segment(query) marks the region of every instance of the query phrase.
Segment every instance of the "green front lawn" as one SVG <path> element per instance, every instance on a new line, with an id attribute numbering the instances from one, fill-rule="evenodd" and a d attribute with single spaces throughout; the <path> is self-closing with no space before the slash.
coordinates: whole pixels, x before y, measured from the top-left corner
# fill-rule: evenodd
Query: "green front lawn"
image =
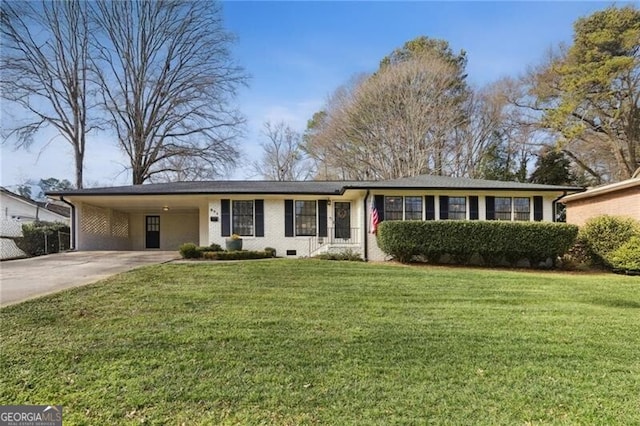
<path id="1" fill-rule="evenodd" d="M 345 262 L 276 260 L 267 262 L 170 264 L 139 269 L 93 285 L 1 309 L 0 404 L 63 404 L 65 424 L 340 424 L 640 424 L 640 278 L 604 274 L 571 274 L 400 266 Z"/>

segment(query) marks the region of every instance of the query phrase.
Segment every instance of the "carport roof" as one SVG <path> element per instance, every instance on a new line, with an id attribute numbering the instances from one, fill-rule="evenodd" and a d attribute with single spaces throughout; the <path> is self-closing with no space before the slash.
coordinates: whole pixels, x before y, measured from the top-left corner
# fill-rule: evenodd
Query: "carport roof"
<path id="1" fill-rule="evenodd" d="M 565 186 L 561 186 L 462 178 L 439 176 L 421 175 L 414 177 L 383 181 L 290 181 L 286 182 L 272 181 L 239 181 L 235 180 L 221 181 L 205 181 L 164 183 L 58 191 L 47 192 L 48 196 L 99 195 L 168 195 L 191 194 L 303 194 L 338 195 L 349 189 L 466 189 L 485 190 L 556 191 L 579 192 L 584 188 Z"/>
<path id="2" fill-rule="evenodd" d="M 324 195 L 341 194 L 345 185 L 350 182 L 326 181 L 303 181 L 287 182 L 265 181 L 231 181 L 202 181 L 161 183 L 115 187 L 93 188 L 50 192 L 46 195 L 56 196 L 61 195 L 166 195 L 191 194 L 320 194 Z"/>

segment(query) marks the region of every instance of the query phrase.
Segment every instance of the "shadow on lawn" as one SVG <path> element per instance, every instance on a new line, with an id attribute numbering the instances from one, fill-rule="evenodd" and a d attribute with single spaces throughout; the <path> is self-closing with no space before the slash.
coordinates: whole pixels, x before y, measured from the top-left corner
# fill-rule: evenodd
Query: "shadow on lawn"
<path id="1" fill-rule="evenodd" d="M 600 298 L 592 299 L 591 298 L 590 303 L 597 305 L 609 307 L 620 308 L 636 309 L 640 308 L 640 303 L 635 301 L 629 300 L 618 299 Z"/>

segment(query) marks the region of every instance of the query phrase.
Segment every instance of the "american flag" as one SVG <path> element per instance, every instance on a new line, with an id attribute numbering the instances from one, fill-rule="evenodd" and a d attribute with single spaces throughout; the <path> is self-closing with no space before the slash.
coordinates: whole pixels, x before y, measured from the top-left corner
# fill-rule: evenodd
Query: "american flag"
<path id="1" fill-rule="evenodd" d="M 373 197 L 372 196 L 370 203 L 370 233 L 372 234 L 376 234 L 377 232 L 377 228 L 380 221 L 379 222 L 379 217 L 378 212 L 375 205 Z"/>

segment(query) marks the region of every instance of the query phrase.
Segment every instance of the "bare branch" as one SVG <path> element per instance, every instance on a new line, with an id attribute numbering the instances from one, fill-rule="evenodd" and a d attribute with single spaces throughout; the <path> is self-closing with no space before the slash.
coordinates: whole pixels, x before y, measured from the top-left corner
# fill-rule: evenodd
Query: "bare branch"
<path id="1" fill-rule="evenodd" d="M 310 179 L 313 175 L 313 168 L 302 149 L 301 144 L 302 139 L 301 135 L 293 130 L 282 121 L 274 125 L 270 122 L 265 122 L 264 127 L 263 134 L 267 141 L 262 143 L 263 155 L 262 159 L 253 163 L 253 168 L 256 173 L 266 180 L 285 181 L 294 181 Z"/>
<path id="2" fill-rule="evenodd" d="M 27 147 L 33 143 L 34 137 L 45 126 L 54 126 L 74 150 L 76 186 L 82 188 L 82 182 L 86 135 L 89 130 L 87 114 L 90 108 L 88 99 L 89 27 L 87 5 L 84 1 L 72 0 L 61 2 L 44 0 L 39 4 L 27 2 L 4 2 L 1 6 L 2 36 L 3 52 L 0 65 L 2 71 L 1 84 L 1 97 L 28 114 L 26 120 L 16 121 L 5 130 L 5 137 L 16 137 L 16 147 Z"/>
<path id="3" fill-rule="evenodd" d="M 239 153 L 234 144 L 245 119 L 229 105 L 239 85 L 245 84 L 246 78 L 241 69 L 233 63 L 229 50 L 233 37 L 223 29 L 220 4 L 212 2 L 196 2 L 176 0 L 114 2 L 101 0 L 95 3 L 94 12 L 99 29 L 94 38 L 98 53 L 94 61 L 97 70 L 104 106 L 121 147 L 130 160 L 134 185 L 150 179 L 180 179 L 213 177 L 234 166 Z"/>

